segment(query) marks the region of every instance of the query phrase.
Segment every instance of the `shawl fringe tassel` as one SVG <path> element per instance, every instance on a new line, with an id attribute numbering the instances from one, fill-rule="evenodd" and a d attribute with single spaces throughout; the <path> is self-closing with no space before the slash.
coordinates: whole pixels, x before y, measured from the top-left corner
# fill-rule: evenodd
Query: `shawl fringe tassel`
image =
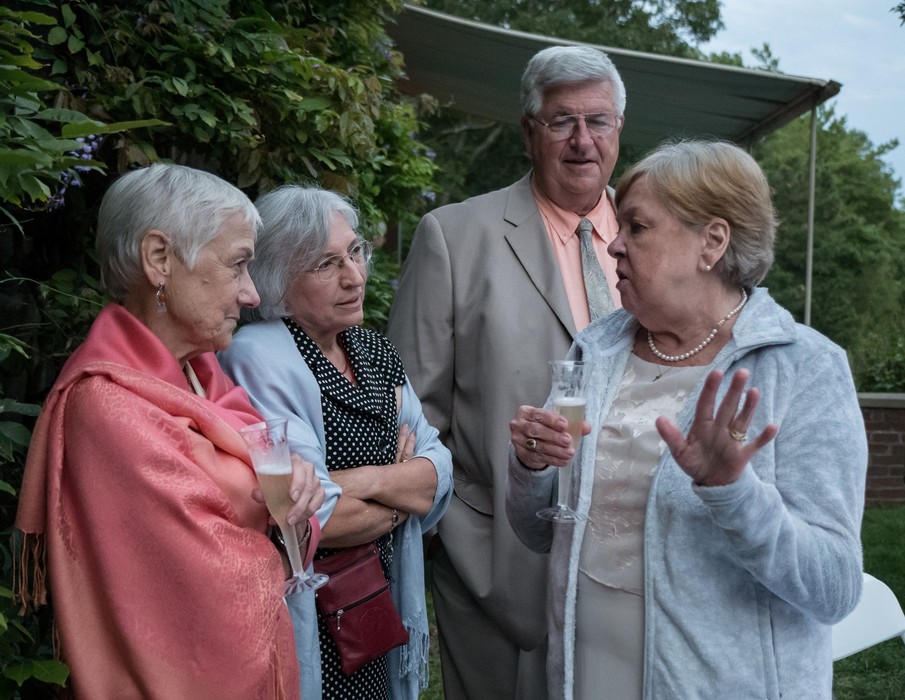
<path id="1" fill-rule="evenodd" d="M 18 556 L 13 556 L 13 579 L 15 600 L 19 603 L 19 614 L 23 616 L 27 612 L 33 612 L 42 606 L 47 604 L 47 586 L 46 541 L 43 533 L 25 533 L 17 531 L 13 535 L 14 539 L 13 546 L 18 545 Z"/>
<path id="2" fill-rule="evenodd" d="M 401 647 L 399 675 L 404 678 L 409 675 L 413 675 L 418 678 L 420 690 L 428 688 L 429 676 L 429 653 L 430 641 L 429 634 L 422 632 L 417 620 L 408 619 L 403 622 L 410 636 L 409 643 Z"/>

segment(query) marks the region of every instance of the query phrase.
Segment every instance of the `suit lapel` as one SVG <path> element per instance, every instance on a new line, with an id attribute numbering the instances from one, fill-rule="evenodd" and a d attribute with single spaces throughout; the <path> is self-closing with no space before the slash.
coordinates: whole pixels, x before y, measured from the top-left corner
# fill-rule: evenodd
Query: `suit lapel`
<path id="1" fill-rule="evenodd" d="M 569 335 L 574 338 L 576 330 L 558 264 L 553 254 L 547 233 L 533 197 L 530 186 L 531 172 L 511 188 L 503 218 L 515 227 L 506 233 L 506 239 L 530 279 Z"/>

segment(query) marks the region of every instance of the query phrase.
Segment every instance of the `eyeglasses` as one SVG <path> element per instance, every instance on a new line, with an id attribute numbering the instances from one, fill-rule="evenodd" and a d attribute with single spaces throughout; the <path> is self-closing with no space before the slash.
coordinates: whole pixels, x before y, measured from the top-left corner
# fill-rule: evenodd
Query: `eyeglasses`
<path id="1" fill-rule="evenodd" d="M 323 259 L 315 268 L 304 271 L 308 273 L 315 273 L 321 281 L 327 282 L 335 280 L 339 276 L 347 258 L 353 263 L 359 267 L 367 265 L 371 261 L 373 248 L 370 242 L 361 239 L 345 255 L 336 255 Z"/>
<path id="2" fill-rule="evenodd" d="M 624 117 L 605 113 L 598 113 L 594 114 L 583 114 L 563 115 L 555 117 L 548 123 L 536 117 L 530 118 L 548 129 L 551 140 L 556 141 L 568 139 L 575 133 L 579 126 L 579 122 L 583 121 L 592 137 L 602 137 L 611 134 L 622 124 Z"/>

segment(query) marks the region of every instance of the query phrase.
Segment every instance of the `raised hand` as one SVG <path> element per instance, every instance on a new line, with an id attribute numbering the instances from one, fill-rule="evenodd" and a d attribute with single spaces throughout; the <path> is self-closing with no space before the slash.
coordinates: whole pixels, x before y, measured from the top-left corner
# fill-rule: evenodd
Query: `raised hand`
<path id="1" fill-rule="evenodd" d="M 749 376 L 748 369 L 739 369 L 732 377 L 729 389 L 715 411 L 716 396 L 724 374 L 716 370 L 708 374 L 696 407 L 695 417 L 687 436 L 683 436 L 676 424 L 664 417 L 656 419 L 656 426 L 676 462 L 694 481 L 695 485 L 710 486 L 725 485 L 736 481 L 746 465 L 754 455 L 774 438 L 778 431 L 778 425 L 768 424 L 759 435 L 749 438 L 747 433 L 759 399 L 759 390 L 755 388 L 744 389 Z"/>

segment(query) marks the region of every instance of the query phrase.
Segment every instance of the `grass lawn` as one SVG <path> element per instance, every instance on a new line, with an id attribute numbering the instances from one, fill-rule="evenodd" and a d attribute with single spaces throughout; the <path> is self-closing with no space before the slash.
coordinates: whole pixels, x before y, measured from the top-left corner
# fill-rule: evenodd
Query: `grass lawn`
<path id="1" fill-rule="evenodd" d="M 905 646 L 900 639 L 893 639 L 837 662 L 834 668 L 834 691 L 836 700 L 902 700 L 905 696 Z M 865 571 L 886 583 L 896 594 L 900 602 L 905 606 L 905 507 L 885 508 L 876 507 L 866 510 L 862 532 Z M 443 700 L 433 609 L 428 596 L 429 613 L 431 620 L 431 645 L 430 686 L 421 696 L 421 700 Z"/>
<path id="2" fill-rule="evenodd" d="M 905 646 L 900 639 L 893 639 L 836 662 L 834 669 L 834 691 L 836 700 L 900 700 L 905 697 Z M 905 606 L 905 507 L 885 508 L 866 509 L 862 531 L 865 571 L 886 583 L 893 591 L 901 603 Z"/>

